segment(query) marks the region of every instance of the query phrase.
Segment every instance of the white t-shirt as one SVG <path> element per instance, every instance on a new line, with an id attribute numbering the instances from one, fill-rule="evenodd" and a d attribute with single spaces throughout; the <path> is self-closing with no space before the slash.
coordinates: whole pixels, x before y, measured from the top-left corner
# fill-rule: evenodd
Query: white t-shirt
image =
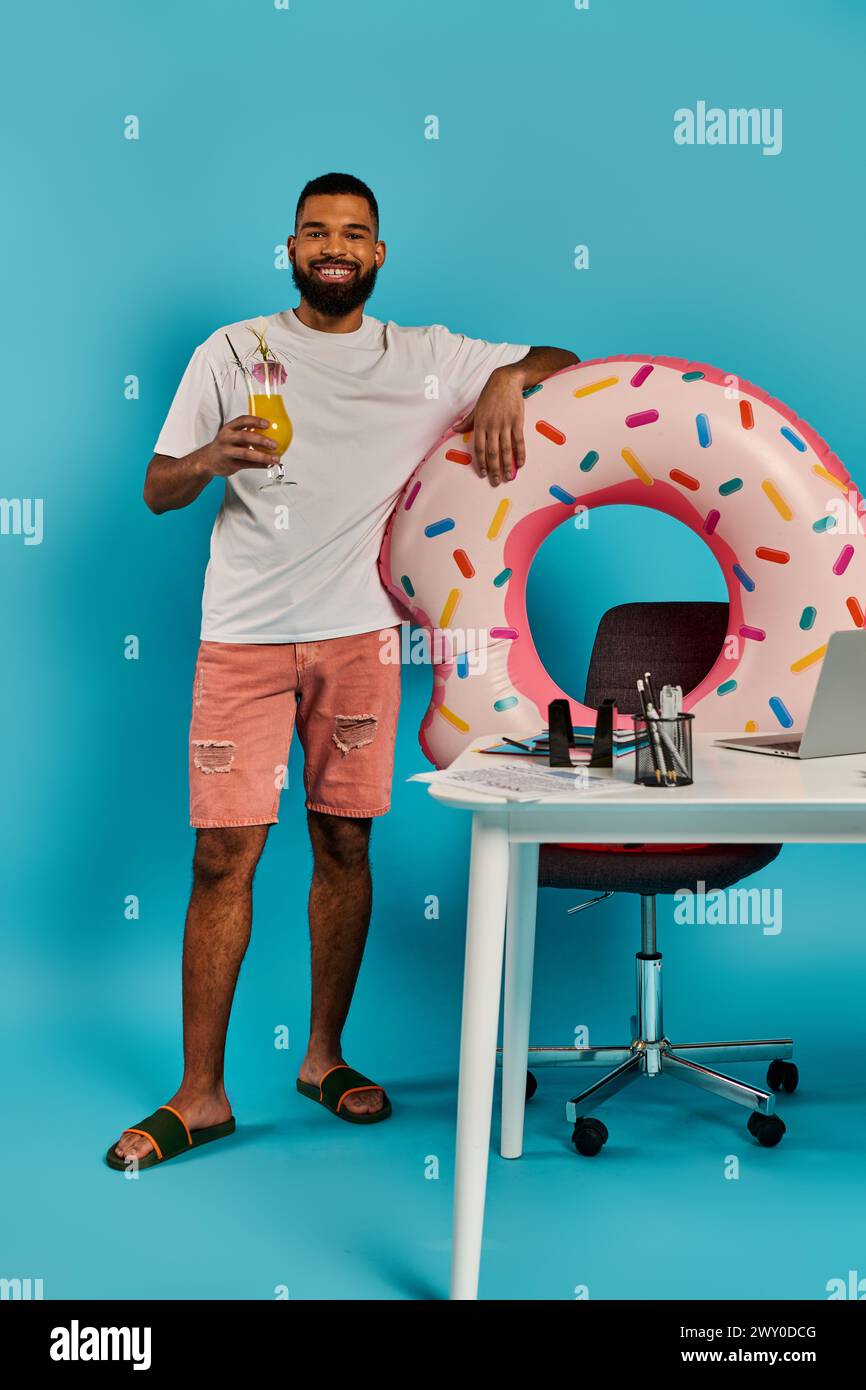
<path id="1" fill-rule="evenodd" d="M 492 370 L 525 357 L 530 345 L 490 342 L 450 332 L 444 325 L 405 327 L 364 315 L 359 329 L 346 333 L 327 333 L 305 326 L 291 309 L 264 318 L 265 339 L 286 367 L 287 379 L 281 389 L 295 434 L 283 460 L 285 475 L 298 485 L 261 488 L 266 472 L 247 468 L 225 479 L 225 496 L 213 529 L 202 606 L 202 640 L 238 643 L 274 643 L 311 641 L 376 630 L 398 623 L 403 616 L 381 583 L 376 563 L 387 521 L 410 474 L 445 428 L 473 407 Z M 197 347 L 185 371 L 153 451 L 180 458 L 211 441 L 223 423 L 249 411 L 244 377 L 234 363 L 226 333 L 243 361 L 256 345 L 246 320 L 220 328 Z"/>

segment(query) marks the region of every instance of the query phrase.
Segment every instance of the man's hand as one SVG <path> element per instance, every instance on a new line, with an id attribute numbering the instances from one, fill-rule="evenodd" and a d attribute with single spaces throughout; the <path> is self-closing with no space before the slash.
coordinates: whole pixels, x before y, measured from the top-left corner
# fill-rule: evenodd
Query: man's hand
<path id="1" fill-rule="evenodd" d="M 491 486 L 497 486 L 503 478 L 509 482 L 525 463 L 524 426 L 524 391 L 538 385 L 553 374 L 578 363 L 580 359 L 570 350 L 546 346 L 532 346 L 523 358 L 513 364 L 494 369 L 480 394 L 474 409 L 451 426 L 457 432 L 466 432 L 474 427 L 474 448 L 476 468 L 481 476 L 488 476 Z"/>
<path id="2" fill-rule="evenodd" d="M 524 427 L 523 373 L 510 366 L 494 369 L 481 392 L 473 410 L 452 426 L 459 434 L 474 429 L 474 445 L 475 467 L 480 476 L 487 476 L 491 486 L 498 486 L 502 480 L 511 481 L 525 462 Z"/>
<path id="3" fill-rule="evenodd" d="M 254 432 L 271 428 L 268 419 L 247 415 L 241 415 L 223 425 L 212 442 L 199 451 L 202 465 L 214 476 L 226 477 L 246 468 L 266 468 L 274 464 L 278 459 L 277 444 L 273 441 Z"/>
<path id="4" fill-rule="evenodd" d="M 156 454 L 149 463 L 143 493 L 145 504 L 156 514 L 184 507 L 194 501 L 214 477 L 228 477 L 246 468 L 265 469 L 276 461 L 279 455 L 275 442 L 255 432 L 270 428 L 270 422 L 260 417 L 242 415 L 224 424 L 212 442 L 182 457 Z"/>

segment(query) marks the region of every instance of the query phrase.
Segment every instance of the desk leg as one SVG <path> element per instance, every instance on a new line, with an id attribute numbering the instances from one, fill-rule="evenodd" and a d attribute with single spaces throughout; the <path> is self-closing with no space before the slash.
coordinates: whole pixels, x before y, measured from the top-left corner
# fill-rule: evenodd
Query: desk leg
<path id="1" fill-rule="evenodd" d="M 486 818 L 483 812 L 473 814 L 459 1072 L 451 1285 L 451 1299 L 468 1301 L 477 1298 L 490 1135 L 502 969 L 509 862 L 508 832 L 504 823 Z"/>
<path id="2" fill-rule="evenodd" d="M 506 933 L 503 1038 L 502 1111 L 500 1154 L 506 1158 L 518 1158 L 522 1155 L 536 920 L 539 846 L 535 844 L 513 844 L 511 848 Z"/>

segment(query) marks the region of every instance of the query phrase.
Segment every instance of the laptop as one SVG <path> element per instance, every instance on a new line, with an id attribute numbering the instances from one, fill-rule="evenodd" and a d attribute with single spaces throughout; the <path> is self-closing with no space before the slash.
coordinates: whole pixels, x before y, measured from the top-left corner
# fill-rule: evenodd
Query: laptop
<path id="1" fill-rule="evenodd" d="M 866 752 L 866 629 L 831 633 L 804 731 L 764 735 L 745 735 L 737 738 L 713 740 L 718 746 L 791 758 L 810 758 Z"/>

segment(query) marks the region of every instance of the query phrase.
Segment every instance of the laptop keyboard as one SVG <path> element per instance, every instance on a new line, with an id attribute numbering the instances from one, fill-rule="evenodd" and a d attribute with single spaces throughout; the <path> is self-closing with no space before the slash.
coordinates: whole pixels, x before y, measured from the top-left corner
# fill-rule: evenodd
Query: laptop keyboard
<path id="1" fill-rule="evenodd" d="M 795 752 L 799 751 L 801 740 L 799 739 L 788 741 L 783 741 L 773 742 L 772 747 L 787 752 Z"/>

